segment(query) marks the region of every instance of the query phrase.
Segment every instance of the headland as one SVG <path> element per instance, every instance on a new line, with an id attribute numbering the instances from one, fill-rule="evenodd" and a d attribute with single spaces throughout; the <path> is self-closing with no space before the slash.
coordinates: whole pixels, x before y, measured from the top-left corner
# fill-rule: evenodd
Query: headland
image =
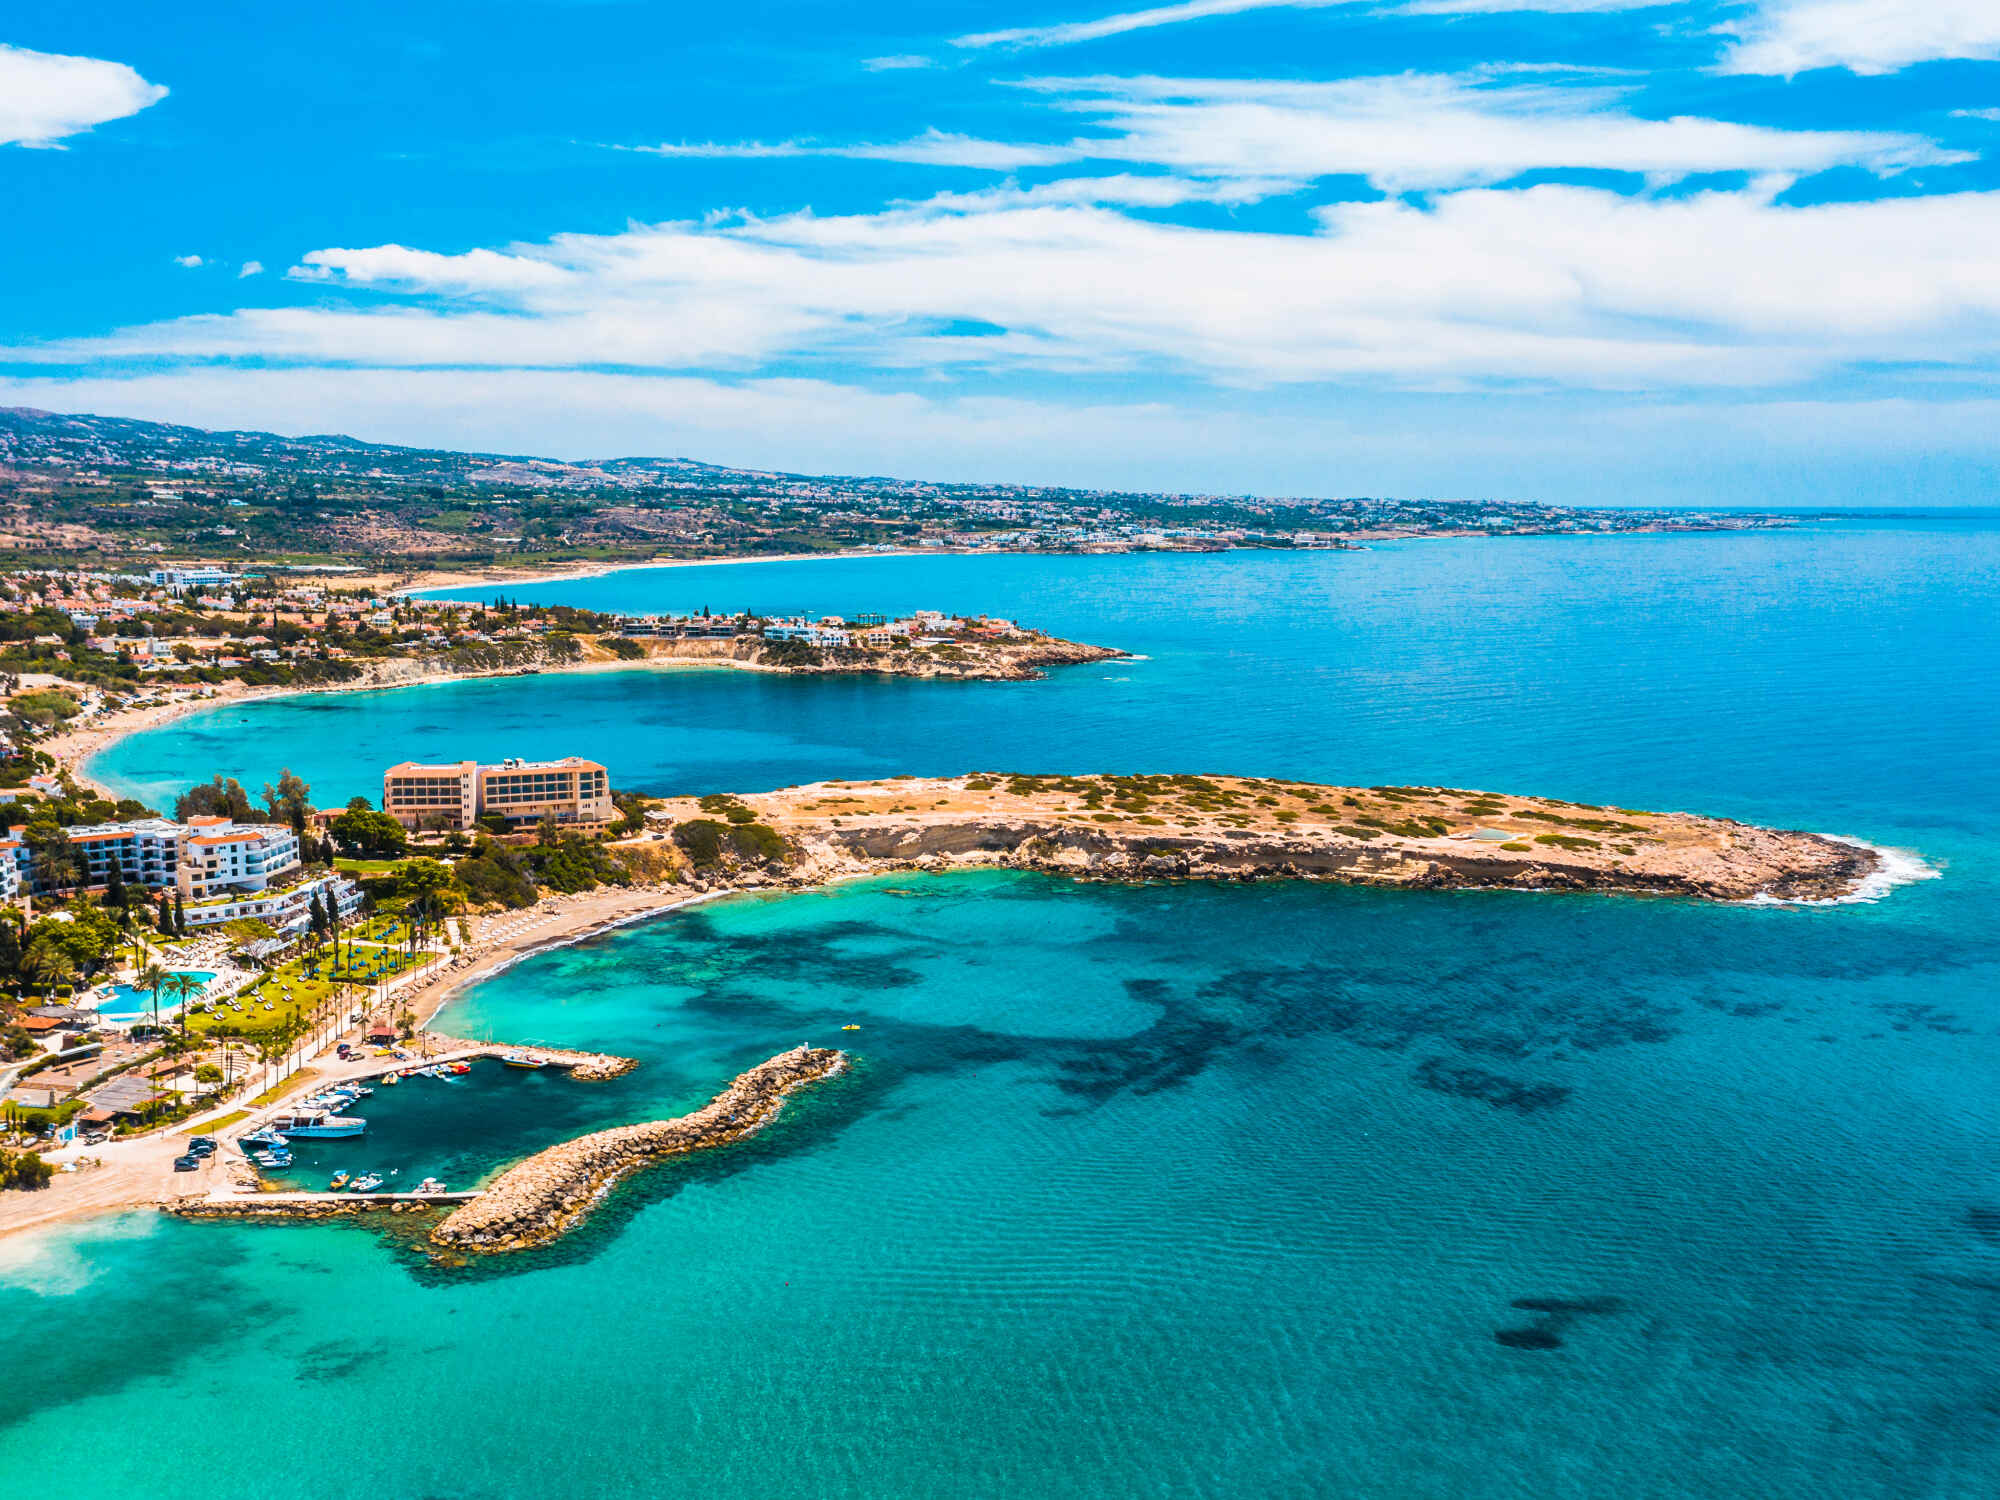
<path id="1" fill-rule="evenodd" d="M 882 871 L 1001 867 L 1090 879 L 1305 880 L 1432 889 L 1498 888 L 1622 892 L 1728 901 L 1822 902 L 1856 898 L 1884 871 L 1884 854 L 1866 845 L 1812 832 L 1770 829 L 1726 819 L 1431 786 L 1340 787 L 1280 779 L 1214 775 L 985 775 L 821 783 L 762 794 L 671 801 L 648 817 L 674 826 L 674 839 L 696 859 L 714 847 L 717 871 L 731 883 L 809 886 Z M 765 827 L 777 838 L 747 845 L 731 829 Z"/>

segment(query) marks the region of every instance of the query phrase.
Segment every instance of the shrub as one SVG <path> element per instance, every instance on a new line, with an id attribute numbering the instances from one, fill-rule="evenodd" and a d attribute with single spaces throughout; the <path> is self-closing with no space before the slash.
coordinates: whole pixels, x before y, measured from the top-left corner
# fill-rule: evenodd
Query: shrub
<path id="1" fill-rule="evenodd" d="M 732 844 L 743 857 L 764 861 L 779 859 L 785 854 L 783 840 L 776 830 L 764 824 L 753 822 L 733 826 L 728 833 Z"/>
<path id="2" fill-rule="evenodd" d="M 672 833 L 673 840 L 688 856 L 691 862 L 698 867 L 714 864 L 720 857 L 723 837 L 729 830 L 726 825 L 710 819 L 693 819 L 677 824 Z"/>

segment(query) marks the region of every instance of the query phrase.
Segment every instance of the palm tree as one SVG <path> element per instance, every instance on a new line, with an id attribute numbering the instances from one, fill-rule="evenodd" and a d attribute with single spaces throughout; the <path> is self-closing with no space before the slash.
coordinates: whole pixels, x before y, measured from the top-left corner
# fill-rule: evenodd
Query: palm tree
<path id="1" fill-rule="evenodd" d="M 24 964 L 29 975 L 52 993 L 56 986 L 74 978 L 78 968 L 70 956 L 52 945 L 40 945 L 31 950 Z"/>
<path id="2" fill-rule="evenodd" d="M 175 973 L 164 976 L 159 986 L 179 999 L 178 1019 L 181 1034 L 184 1039 L 187 1032 L 187 1011 L 189 1002 L 204 989 L 206 982 L 194 979 L 191 975 Z M 156 999 L 156 1018 L 157 1022 L 157 1003 Z"/>
<path id="3" fill-rule="evenodd" d="M 174 976 L 155 962 L 147 965 L 136 973 L 133 980 L 135 988 L 151 991 L 153 1024 L 158 1027 L 159 992 Z"/>

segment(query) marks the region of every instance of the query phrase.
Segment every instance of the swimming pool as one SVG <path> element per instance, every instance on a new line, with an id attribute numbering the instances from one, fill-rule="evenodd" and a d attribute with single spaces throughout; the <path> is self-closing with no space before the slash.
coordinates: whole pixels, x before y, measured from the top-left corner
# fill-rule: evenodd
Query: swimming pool
<path id="1" fill-rule="evenodd" d="M 153 996 L 151 991 L 120 984 L 111 986 L 111 994 L 95 1007 L 96 1014 L 107 1021 L 134 1020 L 150 1017 L 153 1012 Z M 175 1013 L 180 1003 L 172 992 L 163 988 L 160 995 L 159 1015 L 165 1017 Z M 176 976 L 201 982 L 204 986 L 215 977 L 215 971 L 176 971 Z"/>

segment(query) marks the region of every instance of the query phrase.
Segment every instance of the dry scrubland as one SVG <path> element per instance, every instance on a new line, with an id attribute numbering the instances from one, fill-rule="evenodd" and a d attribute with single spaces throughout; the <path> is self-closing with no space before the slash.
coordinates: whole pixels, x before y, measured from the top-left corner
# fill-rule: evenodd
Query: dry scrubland
<path id="1" fill-rule="evenodd" d="M 1335 787 L 1285 780 L 1210 775 L 1082 776 L 990 773 L 951 778 L 819 783 L 767 794 L 671 800 L 664 809 L 684 831 L 704 822 L 714 829 L 771 830 L 776 840 L 738 841 L 741 863 L 760 866 L 763 877 L 806 886 L 878 869 L 1000 866 L 1095 878 L 1308 879 L 1414 886 L 1620 890 L 1719 899 L 1826 900 L 1851 895 L 1882 863 L 1877 851 L 1815 833 L 1764 829 L 1728 820 L 1437 787 Z"/>

